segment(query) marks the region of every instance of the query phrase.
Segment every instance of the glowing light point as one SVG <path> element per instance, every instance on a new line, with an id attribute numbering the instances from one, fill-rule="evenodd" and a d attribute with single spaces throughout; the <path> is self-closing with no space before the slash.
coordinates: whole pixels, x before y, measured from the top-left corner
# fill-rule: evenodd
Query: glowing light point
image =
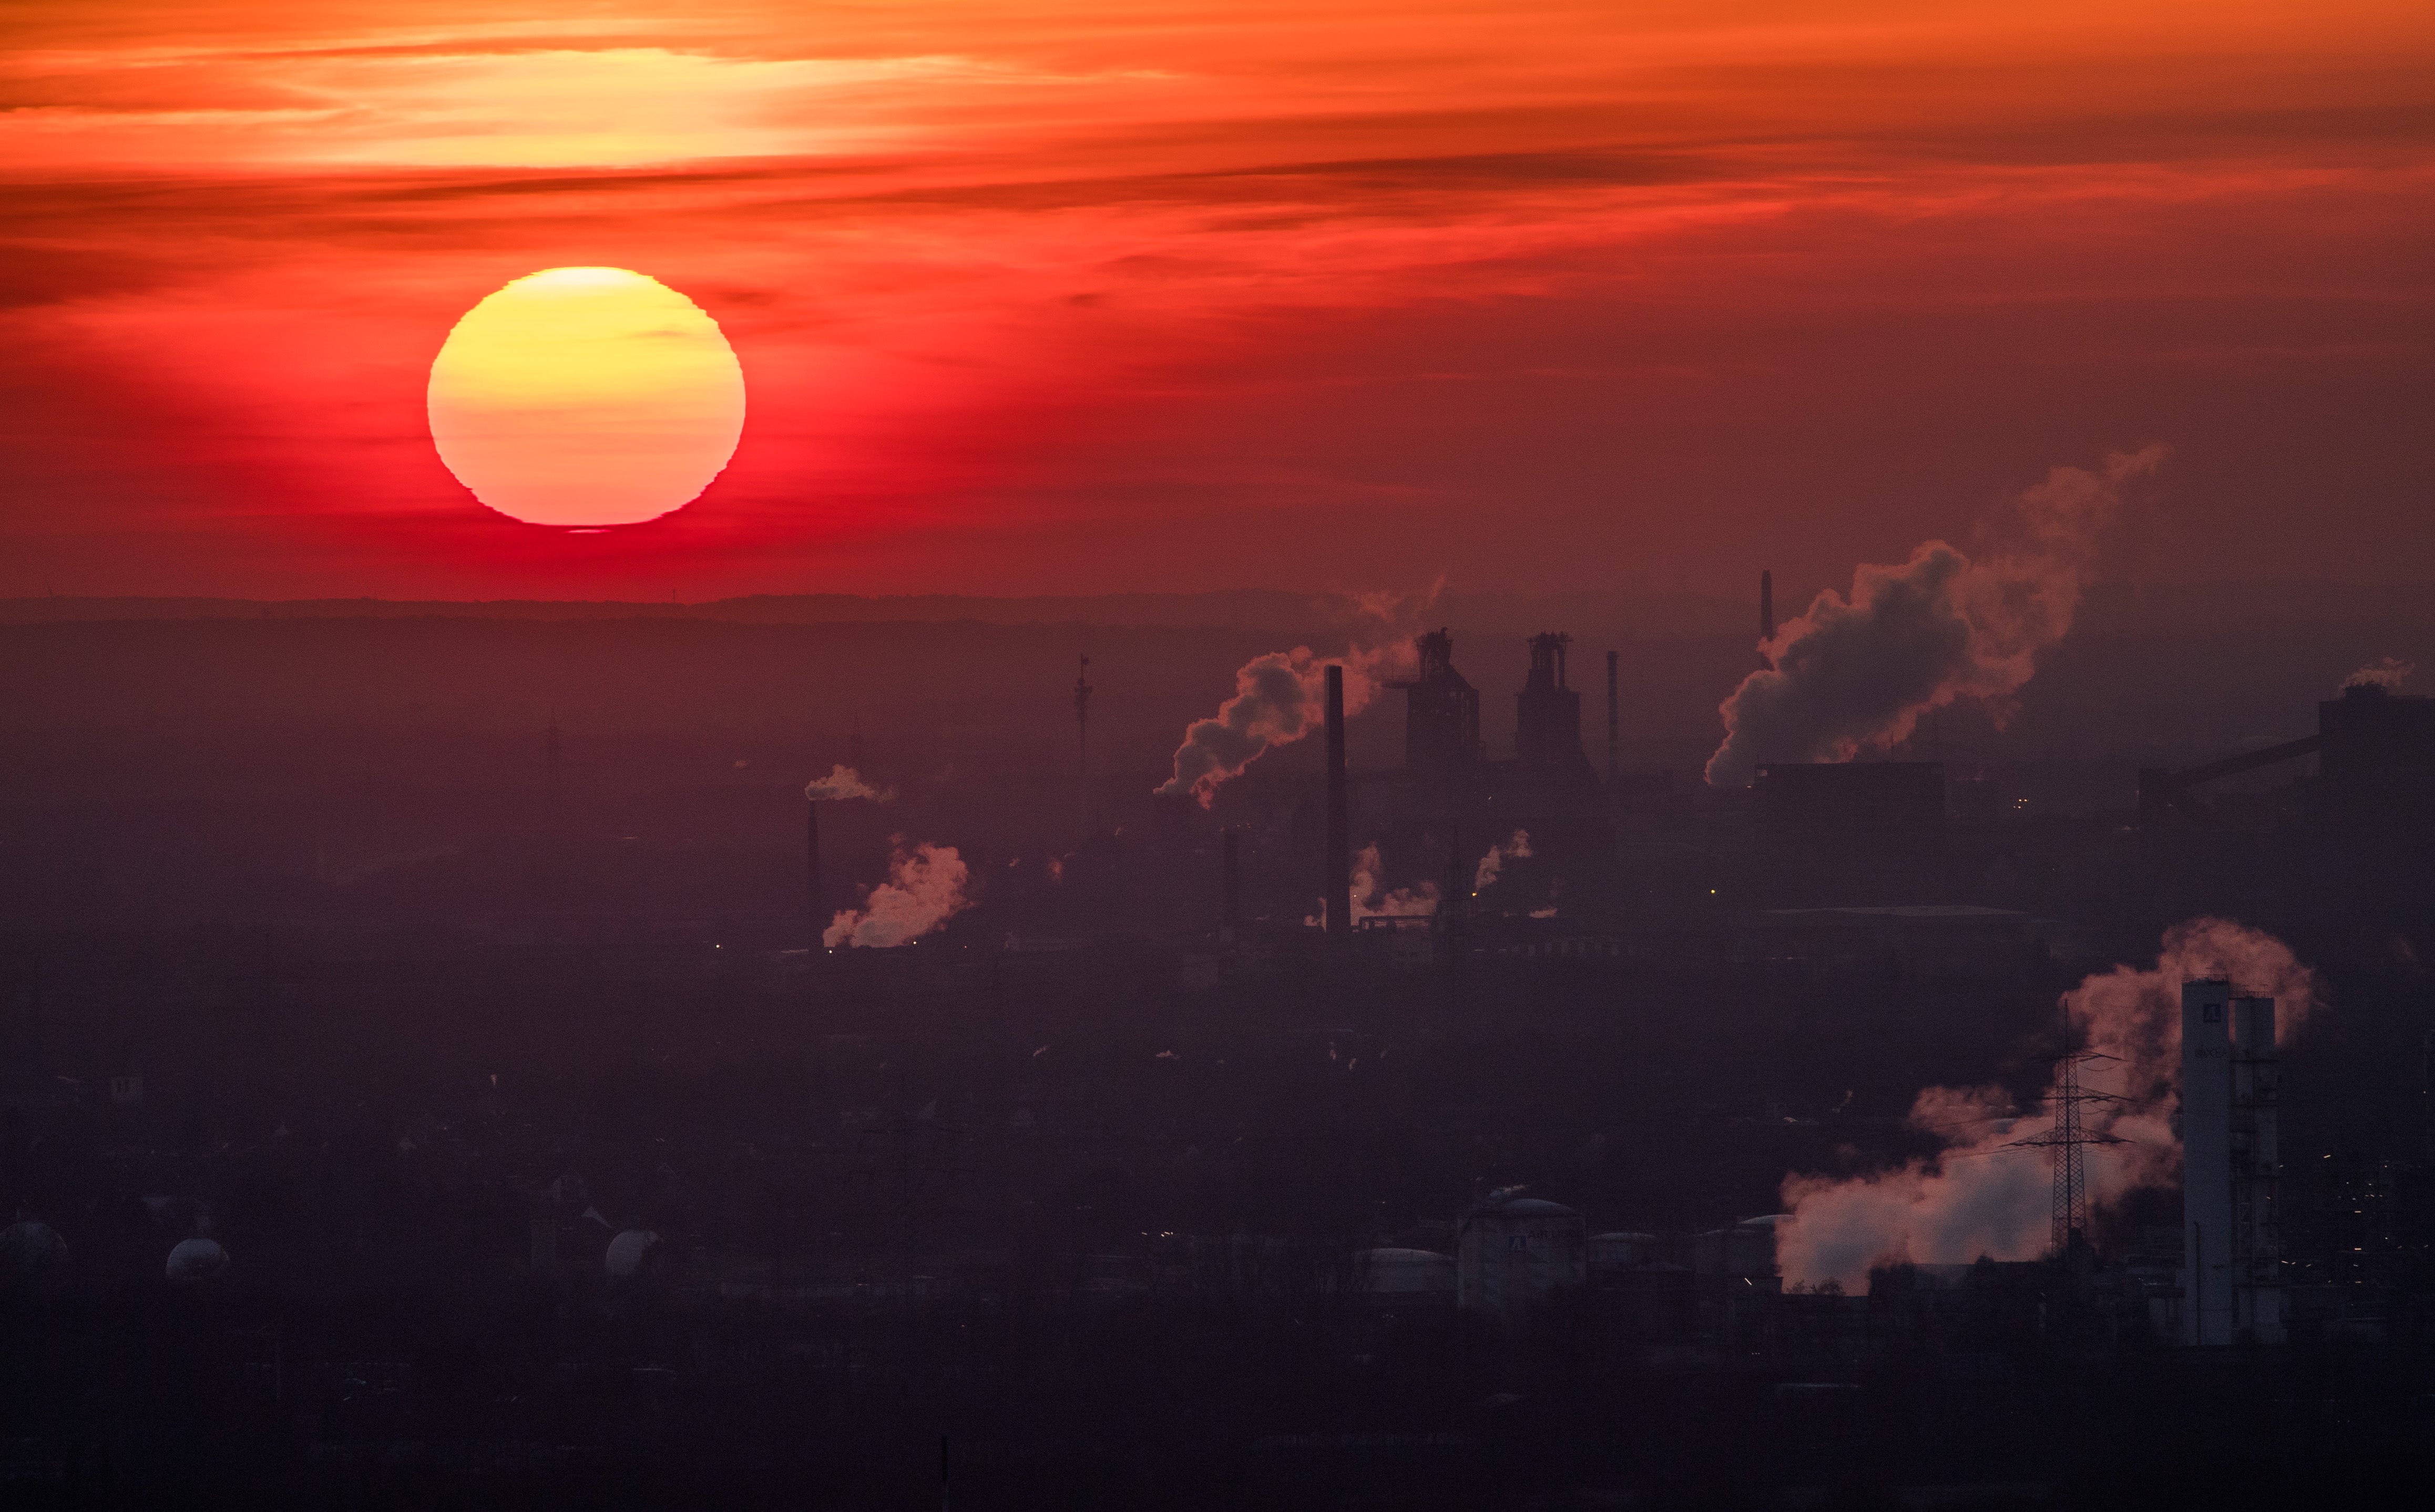
<path id="1" fill-rule="evenodd" d="M 682 294 L 643 274 L 615 267 L 554 267 L 518 279 L 484 299 L 458 321 L 432 365 L 426 398 L 431 436 L 444 464 L 484 505 L 520 521 L 583 531 L 639 523 L 668 514 L 697 499 L 733 457 L 745 416 L 745 385 L 734 352 L 712 318 Z"/>

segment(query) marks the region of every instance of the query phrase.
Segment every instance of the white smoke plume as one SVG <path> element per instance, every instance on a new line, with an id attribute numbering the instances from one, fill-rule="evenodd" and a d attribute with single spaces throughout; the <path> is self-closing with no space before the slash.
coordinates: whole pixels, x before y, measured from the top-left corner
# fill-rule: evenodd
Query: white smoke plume
<path id="1" fill-rule="evenodd" d="M 1192 795 L 1204 810 L 1212 806 L 1218 789 L 1271 748 L 1295 742 L 1324 724 L 1324 661 L 1304 646 L 1258 656 L 1236 671 L 1236 694 L 1222 704 L 1215 716 L 1192 722 L 1174 756 L 1172 777 L 1154 791 L 1161 796 Z M 1439 598 L 1445 585 L 1442 577 L 1425 594 L 1380 593 L 1352 595 L 1350 603 L 1360 616 L 1378 622 L 1378 628 L 1332 660 L 1343 664 L 1345 713 L 1348 719 L 1367 707 L 1408 653 L 1409 626 Z"/>
<path id="2" fill-rule="evenodd" d="M 822 936 L 824 947 L 898 947 L 933 929 L 971 904 L 966 890 L 970 871 L 956 848 L 922 843 L 907 848 L 901 836 L 895 836 L 889 880 L 866 892 L 862 908 L 838 912 Z"/>
<path id="3" fill-rule="evenodd" d="M 2110 455 L 2101 472 L 2059 466 L 1983 532 L 1991 542 L 1975 558 L 1942 541 L 1926 541 L 1904 564 L 1859 566 L 1848 597 L 1828 589 L 1761 647 L 1769 665 L 1748 676 L 1719 708 L 1727 733 L 1704 771 L 1712 786 L 1747 786 L 1760 762 L 1846 761 L 1865 751 L 1890 749 L 1909 736 L 1923 713 L 1967 699 L 1987 706 L 1999 727 L 2011 714 L 2012 696 L 2032 678 L 2039 656 L 2069 632 L 2089 569 L 2096 538 L 2119 505 L 2122 485 L 2153 471 L 2167 455 L 2164 446 L 2150 446 L 2133 454 Z"/>
<path id="4" fill-rule="evenodd" d="M 1441 891 L 1435 884 L 1425 882 L 1416 886 L 1384 891 L 1379 878 L 1382 868 L 1379 848 L 1374 844 L 1364 847 L 1355 859 L 1351 889 L 1351 917 L 1356 922 L 1371 917 L 1425 917 L 1435 914 L 1441 902 Z"/>
<path id="5" fill-rule="evenodd" d="M 2358 669 L 2348 676 L 2340 685 L 2342 690 L 2357 686 L 2378 686 L 2390 691 L 2397 690 L 2415 673 L 2415 662 L 2397 657 L 2386 656 Z"/>
<path id="6" fill-rule="evenodd" d="M 1174 756 L 1172 778 L 1154 791 L 1163 797 L 1190 793 L 1204 809 L 1213 805 L 1218 789 L 1269 749 L 1297 741 L 1321 727 L 1324 719 L 1324 666 L 1306 645 L 1288 651 L 1263 654 L 1237 670 L 1237 692 L 1211 717 L 1192 722 Z M 1344 667 L 1344 705 L 1348 719 L 1365 708 L 1378 692 L 1396 650 L 1356 647 L 1338 660 Z"/>
<path id="7" fill-rule="evenodd" d="M 809 783 L 804 790 L 804 797 L 811 801 L 863 799 L 878 802 L 891 801 L 895 795 L 894 789 L 875 789 L 864 781 L 854 767 L 834 764 L 831 773 Z"/>
<path id="8" fill-rule="evenodd" d="M 1530 839 L 1527 830 L 1516 829 L 1507 841 L 1493 848 L 1482 857 L 1476 868 L 1471 889 L 1475 896 L 1484 891 L 1499 879 L 1504 865 L 1509 861 L 1532 857 Z"/>
<path id="9" fill-rule="evenodd" d="M 1926 1089 L 1908 1115 L 1912 1127 L 1942 1140 L 1944 1149 L 1894 1169 L 1850 1178 L 1793 1174 L 1780 1189 L 1788 1217 L 1776 1228 L 1778 1263 L 1788 1284 L 1836 1281 L 1849 1291 L 1863 1286 L 1872 1266 L 1892 1263 L 1967 1263 L 1985 1254 L 1998 1260 L 2034 1259 L 2048 1249 L 2052 1170 L 2045 1149 L 2005 1149 L 2006 1144 L 2051 1126 L 2044 1114 L 2024 1114 L 2001 1087 Z M 2180 994 L 2185 981 L 2227 978 L 2238 993 L 2276 998 L 2278 1041 L 2288 1040 L 2322 1003 L 2319 980 L 2280 940 L 2233 921 L 2199 918 L 2167 930 L 2153 969 L 2121 967 L 2086 978 L 2066 996 L 2076 1046 L 2115 1057 L 2082 1065 L 2082 1088 L 2115 1094 L 2119 1102 L 2083 1104 L 2083 1126 L 2125 1143 L 2084 1147 L 2087 1192 L 2092 1211 L 2108 1206 L 2133 1189 L 2173 1180 L 2181 1153 L 2169 1121 L 2179 1074 Z"/>

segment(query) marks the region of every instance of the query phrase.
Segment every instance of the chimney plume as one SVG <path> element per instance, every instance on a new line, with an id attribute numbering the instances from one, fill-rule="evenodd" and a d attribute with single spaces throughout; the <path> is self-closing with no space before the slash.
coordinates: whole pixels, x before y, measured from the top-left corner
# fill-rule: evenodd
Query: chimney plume
<path id="1" fill-rule="evenodd" d="M 1846 762 L 1867 752 L 1890 751 L 1910 738 L 1923 716 L 1960 701 L 1977 705 L 2001 729 L 2042 658 L 2072 627 L 2100 535 L 2119 507 L 2126 486 L 2156 469 L 2167 450 L 2159 445 L 2110 456 L 2098 470 L 2059 467 L 1982 524 L 1972 554 L 1939 540 L 1924 541 L 1904 563 L 1857 567 L 1849 595 L 1828 589 L 1777 632 L 1763 666 L 1748 675 L 1718 709 L 1726 733 L 1704 771 L 1710 785 L 1746 787 L 1760 762 Z"/>
<path id="2" fill-rule="evenodd" d="M 1763 569 L 1760 580 L 1760 622 L 1759 636 L 1762 645 L 1774 639 L 1776 625 L 1772 598 L 1771 571 Z"/>
<path id="3" fill-rule="evenodd" d="M 1326 738 L 1326 827 L 1322 919 L 1329 937 L 1338 940 L 1349 938 L 1352 925 L 1348 795 L 1345 734 L 1344 679 L 1342 665 L 1330 664 L 1324 668 L 1324 723 Z"/>

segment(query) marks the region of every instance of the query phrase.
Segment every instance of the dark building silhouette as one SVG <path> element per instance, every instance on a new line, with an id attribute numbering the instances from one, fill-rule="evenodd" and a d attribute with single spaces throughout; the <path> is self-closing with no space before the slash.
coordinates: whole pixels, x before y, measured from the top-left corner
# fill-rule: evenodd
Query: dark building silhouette
<path id="1" fill-rule="evenodd" d="M 1452 665 L 1452 638 L 1445 627 L 1420 635 L 1414 643 L 1420 669 L 1413 679 L 1390 684 L 1407 692 L 1407 766 L 1416 775 L 1442 779 L 1476 766 L 1482 759 L 1479 727 L 1479 692 Z"/>
<path id="2" fill-rule="evenodd" d="M 1762 828 L 1772 839 L 1804 841 L 1914 840 L 1940 834 L 1945 823 L 1944 774 L 1941 763 L 1783 763 L 1761 765 L 1756 770 L 1755 799 Z"/>
<path id="3" fill-rule="evenodd" d="M 1568 685 L 1565 658 L 1572 638 L 1563 632 L 1544 632 L 1531 638 L 1531 664 L 1524 688 L 1516 696 L 1517 715 L 1515 752 L 1517 761 L 1526 766 L 1570 767 L 1586 764 L 1580 743 L 1580 700 L 1579 692 Z"/>

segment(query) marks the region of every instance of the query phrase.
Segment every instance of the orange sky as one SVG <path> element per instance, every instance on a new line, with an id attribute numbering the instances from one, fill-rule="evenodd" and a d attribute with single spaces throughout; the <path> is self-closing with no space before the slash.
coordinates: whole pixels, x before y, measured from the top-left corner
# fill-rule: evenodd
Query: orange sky
<path id="1" fill-rule="evenodd" d="M 2050 466 L 2161 440 L 2175 461 L 2109 552 L 2112 576 L 2422 578 L 2435 560 L 2428 313 L 2435 235 L 2435 14 L 2423 5 L 1133 4 L 243 5 L 15 2 L 0 96 L 0 593 L 649 596 L 765 592 L 1049 592 L 1238 586 L 1690 587 L 1736 593 L 1762 561 L 1805 587 L 1949 533 Z M 422 408 L 428 365 L 458 315 L 513 277 L 561 265 L 633 267 L 684 292 L 720 322 L 745 369 L 751 406 L 735 461 L 698 504 L 659 522 L 580 538 L 512 524 L 480 507 L 438 462 Z"/>

